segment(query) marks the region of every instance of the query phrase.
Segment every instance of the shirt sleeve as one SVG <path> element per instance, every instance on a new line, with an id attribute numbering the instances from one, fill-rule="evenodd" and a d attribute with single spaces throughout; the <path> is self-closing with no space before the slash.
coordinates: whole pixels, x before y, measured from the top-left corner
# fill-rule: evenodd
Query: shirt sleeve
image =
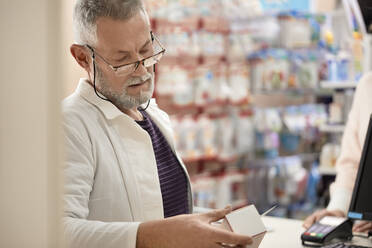
<path id="1" fill-rule="evenodd" d="M 117 248 L 121 248 L 125 247 L 132 248 L 136 247 L 137 230 L 140 223 L 136 222 L 105 222 L 88 220 L 89 210 L 88 206 L 90 194 L 94 184 L 95 166 L 92 150 L 92 146 L 87 134 L 84 131 L 83 124 L 79 121 L 74 121 L 70 120 L 64 123 L 65 148 L 64 185 L 64 193 L 63 197 L 64 205 L 64 211 L 63 222 L 65 238 L 68 247 L 77 248 L 100 248 L 104 247 Z"/>
<path id="2" fill-rule="evenodd" d="M 330 189 L 331 197 L 330 202 L 327 208 L 329 210 L 341 210 L 346 214 L 348 210 L 356 177 L 359 165 L 360 157 L 361 157 L 362 145 L 359 136 L 359 132 L 362 125 L 361 124 L 360 111 L 361 107 L 367 96 L 364 88 L 368 82 L 367 77 L 364 77 L 359 83 L 354 96 L 352 107 L 350 111 L 344 133 L 342 138 L 341 151 L 340 155 L 336 163 L 336 168 L 337 174 L 335 182 L 331 185 Z"/>

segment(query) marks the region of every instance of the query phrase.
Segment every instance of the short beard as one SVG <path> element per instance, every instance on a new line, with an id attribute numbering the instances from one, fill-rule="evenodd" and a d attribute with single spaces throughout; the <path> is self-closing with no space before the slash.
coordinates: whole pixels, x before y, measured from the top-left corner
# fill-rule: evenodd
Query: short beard
<path id="1" fill-rule="evenodd" d="M 103 95 L 109 100 L 117 107 L 120 109 L 130 109 L 137 108 L 141 105 L 149 101 L 153 95 L 154 87 L 154 79 L 152 74 L 148 73 L 141 77 L 132 77 L 128 79 L 123 87 L 121 92 L 117 92 L 113 90 L 100 69 L 96 65 L 96 85 L 99 90 L 99 92 Z M 150 80 L 150 87 L 148 90 L 144 91 L 141 90 L 139 95 L 135 96 L 130 96 L 127 92 L 126 87 L 133 84 L 137 84 L 141 82 L 148 81 L 146 80 Z"/>

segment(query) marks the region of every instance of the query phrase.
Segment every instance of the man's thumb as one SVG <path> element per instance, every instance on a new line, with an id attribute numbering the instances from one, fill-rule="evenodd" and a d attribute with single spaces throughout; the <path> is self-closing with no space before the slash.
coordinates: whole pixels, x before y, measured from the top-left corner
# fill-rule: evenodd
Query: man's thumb
<path id="1" fill-rule="evenodd" d="M 223 218 L 232 211 L 232 210 L 231 206 L 228 206 L 223 209 L 219 209 L 211 211 L 212 212 L 207 213 L 207 215 L 209 218 L 209 222 L 214 222 L 219 220 Z"/>

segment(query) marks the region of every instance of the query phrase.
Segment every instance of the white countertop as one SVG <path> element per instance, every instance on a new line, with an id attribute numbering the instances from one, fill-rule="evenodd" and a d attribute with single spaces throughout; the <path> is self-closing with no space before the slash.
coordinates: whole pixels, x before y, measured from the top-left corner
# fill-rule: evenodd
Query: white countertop
<path id="1" fill-rule="evenodd" d="M 302 226 L 302 221 L 298 220 L 289 219 L 273 217 L 265 217 L 261 217 L 268 231 L 259 247 L 260 248 L 299 248 L 303 247 L 300 237 L 305 230 Z M 372 247 L 372 241 L 364 238 L 355 237 L 352 241 L 353 244 L 357 244 L 362 245 L 368 247 Z"/>
<path id="2" fill-rule="evenodd" d="M 268 231 L 259 247 L 262 248 L 297 248 L 302 247 L 300 236 L 305 229 L 302 226 L 302 221 L 298 220 L 279 218 L 275 217 L 271 217 L 265 216 L 267 217 L 261 217 Z"/>

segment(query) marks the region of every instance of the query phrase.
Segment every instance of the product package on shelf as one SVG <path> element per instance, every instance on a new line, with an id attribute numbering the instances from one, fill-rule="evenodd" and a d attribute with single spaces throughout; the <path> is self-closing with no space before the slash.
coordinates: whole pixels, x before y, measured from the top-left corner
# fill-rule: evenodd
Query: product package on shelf
<path id="1" fill-rule="evenodd" d="M 149 12 L 151 17 L 157 20 L 160 24 L 170 26 L 175 23 L 181 25 L 197 27 L 197 21 L 196 17 L 198 16 L 198 5 L 197 1 L 193 0 L 188 1 L 168 0 L 145 0 L 146 6 Z"/>
<path id="2" fill-rule="evenodd" d="M 256 45 L 249 32 L 244 31 L 242 32 L 230 32 L 228 36 L 227 45 L 227 52 L 226 57 L 229 62 L 245 62 L 246 60 L 246 55 L 249 54 L 253 53 L 256 49 Z"/>
<path id="3" fill-rule="evenodd" d="M 318 54 L 313 50 L 306 50 L 290 51 L 279 49 L 271 49 L 267 50 L 261 50 L 258 52 L 254 53 L 249 56 L 251 64 L 251 71 L 252 87 L 255 92 L 274 92 L 279 90 L 294 89 L 317 89 L 319 80 L 319 63 Z"/>
<path id="4" fill-rule="evenodd" d="M 351 58 L 351 54 L 345 51 L 341 51 L 336 54 L 330 53 L 326 54 L 325 58 L 327 69 L 327 73 L 324 79 L 331 82 L 347 82 L 354 81 L 353 74 L 354 72 L 352 67 Z"/>
<path id="5" fill-rule="evenodd" d="M 189 159 L 198 159 L 202 156 L 202 152 L 198 145 L 197 140 L 197 134 L 198 130 L 194 119 L 190 116 L 186 116 L 180 121 L 175 118 L 172 118 L 172 123 L 175 130 L 175 135 L 176 147 L 182 158 L 186 160 Z"/>
<path id="6" fill-rule="evenodd" d="M 228 205 L 232 205 L 233 208 L 237 208 L 248 204 L 247 198 L 247 194 L 245 184 L 245 180 L 246 174 L 237 172 L 228 172 L 216 176 L 210 175 L 203 175 L 192 178 L 193 189 L 194 197 L 194 205 L 201 207 L 218 208 L 222 208 Z"/>
<path id="7" fill-rule="evenodd" d="M 247 184 L 249 202 L 254 204 L 261 210 L 273 205 L 278 204 L 286 209 L 292 204 L 296 204 L 302 201 L 306 201 L 308 188 L 307 181 L 308 183 L 308 171 L 304 168 L 302 159 L 296 155 L 292 157 L 278 158 L 256 165 L 253 163 L 247 165 L 252 168 L 247 175 L 246 185 Z M 311 187 L 315 187 L 317 185 L 311 185 Z M 282 215 L 279 211 L 278 215 Z M 262 192 L 259 194 L 256 192 Z M 288 215 L 285 212 L 284 215 Z"/>
<path id="8" fill-rule="evenodd" d="M 237 0 L 233 1 L 225 0 L 181 0 L 183 1 L 175 0 L 146 0 L 147 6 L 150 10 L 153 16 L 160 19 L 166 19 L 170 17 L 169 19 L 174 21 L 186 19 L 191 16 L 197 16 L 211 19 L 223 16 L 227 19 L 236 18 L 254 17 L 262 14 L 262 8 L 259 0 Z"/>
<path id="9" fill-rule="evenodd" d="M 221 115 L 220 117 L 215 120 L 217 124 L 217 132 L 216 134 L 217 142 L 219 146 L 219 159 L 223 161 L 227 161 L 235 157 L 236 155 L 236 151 L 234 141 L 234 131 L 233 121 L 231 117 L 227 115 Z"/>
<path id="10" fill-rule="evenodd" d="M 249 113 L 241 112 L 237 114 L 230 114 L 224 113 L 220 114 L 202 115 L 192 116 L 188 115 L 180 117 L 172 116 L 171 119 L 174 129 L 177 150 L 185 161 L 210 160 L 214 160 L 224 162 L 234 160 L 239 155 L 244 155 L 254 151 L 254 132 L 253 121 Z"/>
<path id="11" fill-rule="evenodd" d="M 322 148 L 320 156 L 320 168 L 330 169 L 331 168 L 335 169 L 336 162 L 340 154 L 341 148 L 340 144 L 338 143 L 326 143 Z"/>
<path id="12" fill-rule="evenodd" d="M 282 47 L 288 48 L 309 47 L 312 45 L 311 35 L 311 27 L 309 23 L 309 19 L 304 15 L 299 14 L 295 12 L 290 14 L 292 15 L 284 14 L 280 15 L 279 19 L 281 28 L 280 37 L 280 42 Z"/>
<path id="13" fill-rule="evenodd" d="M 230 20 L 230 25 L 231 33 L 239 35 L 244 33 L 245 37 L 249 35 L 250 39 L 255 42 L 255 48 L 259 49 L 267 47 L 279 47 L 279 38 L 280 26 L 278 20 L 275 16 L 271 15 L 263 15 L 263 16 L 256 18 L 249 19 L 245 18 L 245 19 L 234 18 Z"/>
<path id="14" fill-rule="evenodd" d="M 299 154 L 316 152 L 316 147 L 320 146 L 319 142 L 321 142 L 319 130 L 320 126 L 326 123 L 328 118 L 325 106 L 323 105 L 312 105 L 295 106 L 291 106 L 283 108 L 256 109 L 254 117 L 255 122 L 256 138 L 255 144 L 256 148 L 256 152 L 258 156 L 269 158 L 274 158 L 278 156 Z"/>
<path id="15" fill-rule="evenodd" d="M 254 151 L 255 147 L 255 139 L 254 135 L 255 131 L 254 122 L 251 113 L 242 111 L 237 115 L 239 115 L 235 122 L 236 124 L 235 140 L 236 142 L 236 150 L 238 154 L 243 155 L 248 154 Z"/>
<path id="16" fill-rule="evenodd" d="M 282 128 L 282 123 L 279 111 L 275 109 L 266 109 L 261 111 L 257 110 L 255 111 L 254 120 L 256 129 L 256 152 L 259 157 L 263 157 L 270 158 L 278 156 L 279 146 L 280 145 L 279 140 L 279 133 Z"/>
<path id="17" fill-rule="evenodd" d="M 315 51 L 309 50 L 310 51 L 300 52 L 300 51 L 291 54 L 292 67 L 291 71 L 294 78 L 295 85 L 292 85 L 297 88 L 308 89 L 314 89 L 318 88 L 319 76 L 319 55 Z"/>
<path id="18" fill-rule="evenodd" d="M 355 12 L 349 10 L 348 1 L 343 1 L 346 12 L 336 17 L 332 15 L 327 15 L 326 21 L 322 33 L 324 50 L 326 54 L 324 58 L 324 63 L 327 69 L 325 74 L 322 76 L 322 80 L 328 81 L 330 83 L 352 83 L 356 84 L 366 70 L 366 64 L 365 51 L 368 50 L 368 46 L 364 41 L 363 32 L 357 22 L 350 20 L 355 20 Z M 348 19 L 352 35 L 346 34 L 340 28 L 339 23 L 347 25 L 347 19 Z M 336 23 L 334 19 L 338 19 Z"/>
<path id="19" fill-rule="evenodd" d="M 273 205 L 279 204 L 282 209 L 298 203 L 306 201 L 308 196 L 307 193 L 315 190 L 316 184 L 308 184 L 309 176 L 309 172 L 304 167 L 301 158 L 294 156 L 293 157 L 279 158 L 261 165 L 251 164 L 246 165 L 248 169 L 239 171 L 233 170 L 217 174 L 204 174 L 193 176 L 192 180 L 194 199 L 194 204 L 199 207 L 218 208 L 222 208 L 230 203 L 235 209 L 249 204 L 253 204 L 261 211 Z M 279 210 L 275 215 L 287 215 L 283 213 Z M 308 189 L 312 187 L 315 189 Z"/>
<path id="20" fill-rule="evenodd" d="M 343 125 L 346 124 L 349 112 L 350 112 L 353 100 L 354 95 L 354 91 L 352 89 L 342 92 L 337 92 L 337 91 L 333 93 L 333 101 L 329 106 L 329 114 L 328 123 L 332 125 L 333 124 L 339 124 Z"/>
<path id="21" fill-rule="evenodd" d="M 232 19 L 236 18 L 241 19 L 249 18 L 259 16 L 263 14 L 263 11 L 260 3 L 259 0 L 238 0 L 234 1 L 226 0 L 222 0 L 221 3 L 222 10 L 224 15 L 227 19 Z"/>
<path id="22" fill-rule="evenodd" d="M 192 105 L 198 107 L 202 107 L 213 104 L 224 104 L 228 103 L 232 105 L 248 104 L 250 100 L 250 87 L 249 70 L 246 64 L 232 64 L 220 63 L 209 66 L 203 65 L 196 67 L 184 67 L 164 64 L 159 65 L 157 74 L 156 93 L 159 97 L 167 96 L 172 99 L 171 104 L 181 107 Z"/>

